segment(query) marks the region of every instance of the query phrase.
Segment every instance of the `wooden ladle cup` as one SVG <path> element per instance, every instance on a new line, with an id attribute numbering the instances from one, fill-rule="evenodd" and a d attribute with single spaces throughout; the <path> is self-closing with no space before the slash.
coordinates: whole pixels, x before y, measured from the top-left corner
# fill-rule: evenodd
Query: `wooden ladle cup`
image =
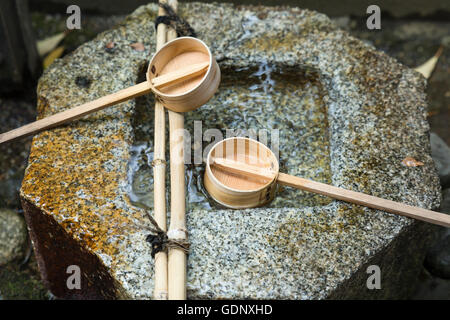
<path id="1" fill-rule="evenodd" d="M 77 119 L 108 107 L 148 93 L 153 91 L 158 99 L 167 109 L 178 112 L 185 112 L 193 110 L 205 103 L 213 96 L 220 83 L 220 70 L 217 63 L 206 45 L 201 40 L 190 37 L 181 37 L 166 43 L 153 57 L 150 62 L 147 74 L 147 81 L 138 84 L 76 107 L 67 110 L 39 120 L 0 135 L 0 144 L 40 132 Z"/>
<path id="2" fill-rule="evenodd" d="M 270 149 L 258 141 L 246 138 L 235 137 L 221 141 L 212 147 L 207 157 L 204 181 L 205 188 L 216 201 L 224 206 L 236 209 L 256 207 L 265 205 L 274 198 L 277 184 L 313 192 L 340 200 L 388 212 L 405 216 L 450 228 L 450 215 L 445 214 L 384 199 L 365 194 L 294 176 L 279 172 L 279 165 L 276 157 Z"/>

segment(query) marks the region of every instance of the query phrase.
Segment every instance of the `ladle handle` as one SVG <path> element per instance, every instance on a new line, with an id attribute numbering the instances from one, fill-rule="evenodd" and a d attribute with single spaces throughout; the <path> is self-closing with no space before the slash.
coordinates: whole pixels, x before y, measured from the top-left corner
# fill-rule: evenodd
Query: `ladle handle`
<path id="1" fill-rule="evenodd" d="M 56 114 L 31 123 L 0 135 L 0 144 L 40 132 L 77 119 L 105 108 L 145 94 L 152 90 L 150 83 L 147 80 L 141 83 L 76 107 Z M 201 75 L 209 67 L 209 62 L 203 62 L 184 67 L 180 69 L 157 77 L 152 79 L 152 83 L 155 88 L 161 88 L 181 82 L 193 77 Z"/>
<path id="2" fill-rule="evenodd" d="M 209 66 L 209 61 L 203 62 L 190 65 L 175 71 L 165 74 L 159 76 L 151 80 L 154 87 L 158 89 L 175 84 L 176 84 L 203 74 Z"/>
<path id="3" fill-rule="evenodd" d="M 166 198 L 166 186 L 165 182 L 166 174 L 165 147 L 165 110 L 160 101 L 155 101 L 154 116 L 154 162 L 153 169 L 154 201 L 154 218 L 160 228 L 165 232 L 167 231 Z M 168 300 L 168 259 L 166 250 L 162 250 L 154 255 L 154 299 L 159 300 Z M 161 22 L 157 27 L 156 36 L 156 49 L 160 50 L 167 40 L 167 26 Z M 165 10 L 160 6 L 158 12 L 158 16 L 162 16 L 166 15 Z M 159 0 L 160 4 L 168 2 L 165 0 Z M 149 65 L 149 70 L 151 73 L 151 68 Z"/>
<path id="4" fill-rule="evenodd" d="M 280 184 L 331 197 L 340 200 L 392 213 L 401 215 L 439 225 L 450 227 L 450 215 L 445 214 L 417 207 L 412 206 L 397 202 L 380 198 L 362 193 L 353 191 L 306 179 L 282 173 L 279 173 L 277 181 Z"/>
<path id="5" fill-rule="evenodd" d="M 52 128 L 65 123 L 81 118 L 86 115 L 90 114 L 108 107 L 125 101 L 148 93 L 151 89 L 150 84 L 146 81 L 141 83 L 95 100 L 67 110 L 36 121 L 0 135 L 0 144 L 9 141 L 15 140 L 19 138 L 35 134 L 41 131 Z"/>
<path id="6" fill-rule="evenodd" d="M 282 173 L 278 173 L 277 183 L 287 186 L 323 195 L 340 200 L 361 205 L 375 209 L 382 210 L 390 213 L 397 214 L 439 225 L 450 227 L 450 215 L 445 214 L 384 199 L 358 192 L 345 189 Z M 249 177 L 261 179 L 267 181 L 271 181 L 274 177 L 275 173 L 268 169 L 264 169 L 227 159 L 219 158 L 212 160 L 211 165 L 236 174 L 244 175 Z"/>

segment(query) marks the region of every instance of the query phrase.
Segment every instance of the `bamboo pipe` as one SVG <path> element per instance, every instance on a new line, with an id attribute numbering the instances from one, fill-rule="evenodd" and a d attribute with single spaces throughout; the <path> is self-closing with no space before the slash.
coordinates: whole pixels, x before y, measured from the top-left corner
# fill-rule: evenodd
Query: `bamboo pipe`
<path id="1" fill-rule="evenodd" d="M 163 231 L 167 231 L 166 201 L 165 192 L 165 131 L 165 113 L 164 106 L 157 100 L 155 106 L 154 131 L 154 159 L 159 159 L 162 161 L 154 161 L 153 165 L 154 185 L 154 218 L 158 225 Z M 154 269 L 154 300 L 168 300 L 168 280 L 167 265 L 168 261 L 167 252 L 163 251 L 155 254 Z M 157 28 L 157 51 L 167 42 L 167 28 L 165 24 L 160 23 Z M 159 16 L 166 14 L 164 9 L 160 6 L 158 13 Z M 159 3 L 165 3 L 167 0 L 160 0 Z"/>
<path id="2" fill-rule="evenodd" d="M 171 211 L 170 225 L 168 233 L 168 237 L 174 239 L 187 239 L 185 219 L 185 175 L 183 146 L 184 118 L 183 114 L 177 113 L 169 110 L 170 141 L 170 172 L 171 194 Z M 183 250 L 176 248 L 169 249 L 168 278 L 168 282 L 169 300 L 186 300 L 186 266 L 187 262 L 186 255 Z"/>
<path id="3" fill-rule="evenodd" d="M 171 194 L 171 200 L 170 213 L 171 211 L 170 225 L 168 233 L 168 238 L 187 238 L 185 218 L 185 179 L 184 156 L 183 148 L 184 142 L 184 117 L 182 113 L 177 113 L 169 110 L 170 144 L 170 172 Z M 169 300 L 186 300 L 186 277 L 187 259 L 186 255 L 181 249 L 171 248 L 168 257 L 168 284 Z M 170 27 L 167 34 L 168 40 L 176 38 L 176 31 Z M 176 11 L 178 5 L 176 0 L 168 0 L 169 5 Z"/>
<path id="4" fill-rule="evenodd" d="M 279 184 L 323 195 L 344 201 L 391 213 L 405 216 L 434 224 L 450 227 L 450 215 L 445 214 L 385 199 L 380 198 L 362 193 L 353 191 L 306 179 L 282 173 L 278 173 L 275 181 Z M 253 178 L 257 178 L 268 181 L 273 179 L 277 173 L 270 170 L 265 170 L 235 161 L 227 159 L 215 158 L 212 165 L 224 170 L 237 174 Z"/>
<path id="5" fill-rule="evenodd" d="M 77 119 L 105 108 L 148 93 L 152 90 L 149 80 L 133 86 L 73 108 L 36 121 L 5 133 L 0 134 L 0 144 L 37 133 Z M 207 70 L 209 63 L 198 63 L 183 68 L 173 72 L 162 75 L 151 80 L 151 82 L 155 88 L 162 88 L 166 86 L 175 84 L 197 76 Z"/>

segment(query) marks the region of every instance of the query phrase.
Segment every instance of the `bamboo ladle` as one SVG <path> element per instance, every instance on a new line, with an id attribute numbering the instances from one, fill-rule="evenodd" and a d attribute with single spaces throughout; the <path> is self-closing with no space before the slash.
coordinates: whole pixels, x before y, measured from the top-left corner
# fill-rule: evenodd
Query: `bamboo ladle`
<path id="1" fill-rule="evenodd" d="M 340 200 L 416 219 L 450 228 L 450 215 L 437 212 L 349 190 L 278 172 L 279 168 L 278 162 L 272 151 L 264 145 L 254 140 L 246 138 L 231 138 L 224 140 L 213 146 L 208 155 L 206 171 L 204 180 L 206 189 L 214 199 L 223 205 L 232 208 L 246 208 L 260 206 L 272 200 L 275 194 L 276 184 L 283 185 L 331 197 Z"/>
<path id="2" fill-rule="evenodd" d="M 37 133 L 80 118 L 86 115 L 90 114 L 108 107 L 148 93 L 152 90 L 152 86 L 157 89 L 161 89 L 197 77 L 206 72 L 209 66 L 209 62 L 201 62 L 183 67 L 171 72 L 159 76 L 154 78 L 150 81 L 146 81 L 84 104 L 53 115 L 36 121 L 5 133 L 0 134 L 0 144 Z"/>

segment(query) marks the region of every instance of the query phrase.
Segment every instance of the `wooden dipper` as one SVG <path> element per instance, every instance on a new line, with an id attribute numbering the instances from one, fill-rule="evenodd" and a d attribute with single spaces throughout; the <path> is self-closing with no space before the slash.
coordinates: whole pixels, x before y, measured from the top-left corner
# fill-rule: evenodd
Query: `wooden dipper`
<path id="1" fill-rule="evenodd" d="M 275 197 L 276 184 L 279 184 L 320 194 L 344 201 L 395 214 L 401 215 L 450 228 L 450 215 L 445 214 L 384 199 L 365 194 L 294 176 L 279 172 L 279 166 L 276 157 L 270 149 L 258 141 L 246 138 L 229 138 L 218 143 L 212 147 L 207 157 L 206 168 L 204 179 L 205 187 L 211 196 L 219 203 L 227 207 L 236 209 L 261 206 L 271 201 Z"/>
<path id="2" fill-rule="evenodd" d="M 147 80 L 141 83 L 76 107 L 67 110 L 39 120 L 0 135 L 0 144 L 40 132 L 77 119 L 92 113 L 153 91 L 159 100 L 167 109 L 179 112 L 185 112 L 197 108 L 208 101 L 216 91 L 220 82 L 220 70 L 208 47 L 200 40 L 190 37 L 183 37 L 169 42 L 156 52 L 150 63 L 147 73 Z"/>

